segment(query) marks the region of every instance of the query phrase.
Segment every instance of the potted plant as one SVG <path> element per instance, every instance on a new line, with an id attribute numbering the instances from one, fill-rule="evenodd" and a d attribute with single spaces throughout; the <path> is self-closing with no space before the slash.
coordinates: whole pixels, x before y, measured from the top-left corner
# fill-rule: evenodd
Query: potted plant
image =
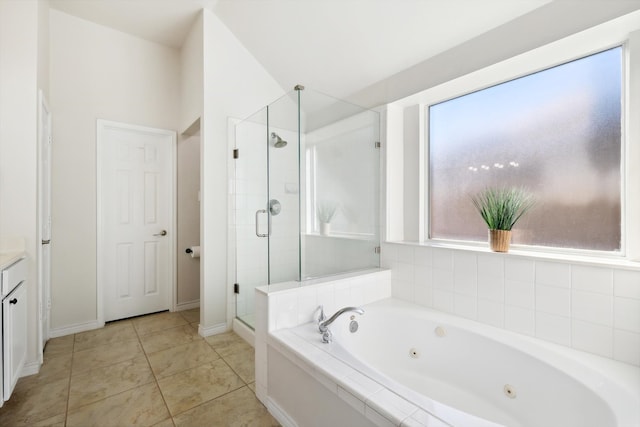
<path id="1" fill-rule="evenodd" d="M 337 203 L 330 201 L 319 202 L 316 209 L 317 211 L 317 216 L 320 223 L 320 235 L 330 235 L 330 224 L 337 211 Z"/>
<path id="2" fill-rule="evenodd" d="M 497 252 L 508 252 L 511 236 L 511 230 L 518 220 L 528 211 L 534 206 L 534 199 L 531 193 L 521 188 L 513 187 L 502 187 L 500 188 L 487 188 L 477 194 L 471 198 L 474 205 L 487 225 L 489 230 L 489 241 L 491 250 Z"/>

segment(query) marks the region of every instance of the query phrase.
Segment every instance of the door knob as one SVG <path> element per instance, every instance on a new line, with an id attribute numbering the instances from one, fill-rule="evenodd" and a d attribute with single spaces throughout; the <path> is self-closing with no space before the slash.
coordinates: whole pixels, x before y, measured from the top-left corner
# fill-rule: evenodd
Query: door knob
<path id="1" fill-rule="evenodd" d="M 160 233 L 154 234 L 152 235 L 155 236 L 165 236 L 167 235 L 167 231 L 166 230 L 162 230 Z"/>

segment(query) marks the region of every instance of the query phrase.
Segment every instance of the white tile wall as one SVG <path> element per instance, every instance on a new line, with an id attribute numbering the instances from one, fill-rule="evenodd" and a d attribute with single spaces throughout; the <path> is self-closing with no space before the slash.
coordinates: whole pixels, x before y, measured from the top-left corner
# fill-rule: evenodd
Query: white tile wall
<path id="1" fill-rule="evenodd" d="M 392 291 L 395 297 L 495 326 L 592 353 L 640 366 L 640 270 L 588 265 L 576 262 L 541 260 L 518 255 L 478 252 L 403 244 L 384 243 L 382 247 L 381 259 L 382 267 L 391 269 Z"/>
<path id="2" fill-rule="evenodd" d="M 306 285 L 268 294 L 268 302 L 269 310 L 268 319 L 269 330 L 276 330 L 293 327 L 316 319 L 318 315 L 317 307 L 323 305 L 325 314 L 329 315 L 341 308 L 347 306 L 358 306 L 391 296 L 391 273 L 388 269 L 358 276 L 330 281 L 319 284 Z"/>

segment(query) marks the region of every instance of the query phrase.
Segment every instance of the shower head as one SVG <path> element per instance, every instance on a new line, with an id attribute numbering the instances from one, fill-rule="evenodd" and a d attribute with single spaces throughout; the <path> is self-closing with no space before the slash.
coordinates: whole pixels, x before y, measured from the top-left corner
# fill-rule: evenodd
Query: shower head
<path id="1" fill-rule="evenodd" d="M 281 148 L 286 146 L 288 142 L 284 140 L 278 135 L 274 132 L 272 132 L 271 135 L 271 139 L 275 148 Z"/>

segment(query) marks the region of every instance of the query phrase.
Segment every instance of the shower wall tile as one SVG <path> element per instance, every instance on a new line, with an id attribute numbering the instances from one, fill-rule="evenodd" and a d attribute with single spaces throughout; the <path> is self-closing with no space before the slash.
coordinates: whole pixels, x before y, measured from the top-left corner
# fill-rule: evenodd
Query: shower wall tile
<path id="1" fill-rule="evenodd" d="M 317 288 L 317 305 L 323 305 L 325 312 L 334 312 L 339 308 L 335 302 L 335 290 L 334 286 L 326 286 Z"/>
<path id="2" fill-rule="evenodd" d="M 453 291 L 454 287 L 454 278 L 453 271 L 449 270 L 442 270 L 444 269 L 434 267 L 432 271 L 432 282 L 434 288 L 446 290 Z"/>
<path id="3" fill-rule="evenodd" d="M 575 319 L 572 319 L 572 347 L 579 350 L 583 350 L 589 352 L 599 355 L 611 358 L 613 357 L 613 328 Z"/>
<path id="4" fill-rule="evenodd" d="M 414 302 L 419 305 L 426 307 L 433 307 L 433 288 L 430 286 L 416 286 L 414 290 Z"/>
<path id="5" fill-rule="evenodd" d="M 454 251 L 450 249 L 432 248 L 432 265 L 436 268 L 449 271 L 453 271 L 453 255 Z"/>
<path id="6" fill-rule="evenodd" d="M 528 309 L 533 309 L 535 305 L 535 286 L 533 282 L 526 282 L 511 280 L 506 280 L 505 287 L 505 304 Z"/>
<path id="7" fill-rule="evenodd" d="M 551 286 L 541 285 L 537 284 L 535 287 L 535 305 L 536 311 L 544 313 L 558 315 L 567 317 L 571 317 L 571 291 L 568 289 Z"/>
<path id="8" fill-rule="evenodd" d="M 535 276 L 535 265 L 534 261 L 524 259 L 508 258 L 505 261 L 505 280 L 533 283 Z"/>
<path id="9" fill-rule="evenodd" d="M 478 297 L 498 302 L 504 302 L 505 298 L 505 289 L 504 278 L 495 276 L 485 275 L 479 275 L 478 280 Z"/>
<path id="10" fill-rule="evenodd" d="M 398 261 L 395 273 L 392 270 L 392 279 L 405 282 L 413 283 L 414 277 L 414 264 L 402 261 Z"/>
<path id="11" fill-rule="evenodd" d="M 391 272 L 387 270 L 320 283 L 301 286 L 291 281 L 291 288 L 278 291 L 273 288 L 268 295 L 268 315 L 267 322 L 269 330 L 291 328 L 303 323 L 315 321 L 319 315 L 318 306 L 323 305 L 325 314 L 329 315 L 341 308 L 347 306 L 360 306 L 380 299 L 387 298 L 391 295 Z"/>
<path id="12" fill-rule="evenodd" d="M 501 279 L 503 282 L 504 278 L 504 259 L 502 256 L 491 254 L 478 254 L 477 259 L 478 277 L 489 278 L 487 277 Z"/>
<path id="13" fill-rule="evenodd" d="M 478 299 L 478 321 L 495 327 L 504 328 L 504 323 L 505 309 L 503 303 L 490 300 L 482 299 Z"/>
<path id="14" fill-rule="evenodd" d="M 457 315 L 474 320 L 478 318 L 478 301 L 476 297 L 456 293 L 454 296 L 454 313 Z"/>
<path id="15" fill-rule="evenodd" d="M 429 266 L 420 265 L 416 265 L 414 272 L 414 282 L 417 288 L 426 286 L 431 287 L 433 282 L 432 281 L 432 268 Z"/>
<path id="16" fill-rule="evenodd" d="M 474 253 L 456 252 L 454 255 L 454 289 L 456 293 L 477 297 L 477 258 Z"/>
<path id="17" fill-rule="evenodd" d="M 536 262 L 535 279 L 536 284 L 566 288 L 571 288 L 571 265 L 554 262 L 538 261 Z"/>
<path id="18" fill-rule="evenodd" d="M 572 268 L 572 289 L 599 293 L 607 295 L 612 295 L 613 291 L 613 271 L 609 268 L 605 268 L 589 266 L 583 266 L 579 265 Z"/>
<path id="19" fill-rule="evenodd" d="M 640 333 L 640 300 L 636 300 L 627 298 L 622 298 L 616 297 L 614 300 L 614 311 L 615 315 L 614 320 L 614 326 L 618 329 L 638 333 Z"/>
<path id="20" fill-rule="evenodd" d="M 395 298 L 407 301 L 414 301 L 414 288 L 413 283 L 402 281 L 394 281 L 395 285 L 393 288 L 392 296 Z"/>
<path id="21" fill-rule="evenodd" d="M 298 304 L 298 313 L 297 324 L 307 323 L 317 319 L 317 314 L 316 312 L 318 307 L 317 298 L 317 289 L 313 287 L 303 287 L 297 292 Z"/>
<path id="22" fill-rule="evenodd" d="M 278 298 L 274 306 L 275 320 L 276 329 L 290 328 L 296 325 L 298 321 L 298 299 L 296 293 L 287 293 Z"/>
<path id="23" fill-rule="evenodd" d="M 640 271 L 615 270 L 613 275 L 614 287 L 614 295 L 618 297 L 623 297 L 632 298 L 640 300 Z"/>
<path id="24" fill-rule="evenodd" d="M 534 311 L 529 309 L 507 305 L 505 308 L 505 328 L 514 332 L 532 336 L 535 335 L 535 318 Z"/>
<path id="25" fill-rule="evenodd" d="M 606 326 L 613 326 L 613 297 L 590 292 L 572 291 L 572 318 Z"/>
<path id="26" fill-rule="evenodd" d="M 614 332 L 614 359 L 640 366 L 640 334 L 616 329 Z"/>
<path id="27" fill-rule="evenodd" d="M 414 264 L 414 246 L 410 245 L 400 245 L 397 249 L 397 259 L 405 263 Z"/>
<path id="28" fill-rule="evenodd" d="M 568 317 L 554 315 L 541 312 L 537 312 L 535 320 L 535 333 L 536 337 L 548 341 L 567 346 L 571 346 L 571 319 Z"/>
<path id="29" fill-rule="evenodd" d="M 335 285 L 335 296 L 336 310 L 340 308 L 345 306 L 352 305 L 350 302 L 351 298 L 351 294 L 349 286 L 346 284 L 349 282 L 342 282 Z"/>
<path id="30" fill-rule="evenodd" d="M 421 266 L 433 266 L 432 259 L 432 248 L 428 247 L 421 246 L 415 248 L 414 253 L 415 264 Z"/>
<path id="31" fill-rule="evenodd" d="M 453 312 L 454 306 L 453 292 L 439 289 L 433 289 L 433 308 L 446 312 L 451 313 Z"/>

